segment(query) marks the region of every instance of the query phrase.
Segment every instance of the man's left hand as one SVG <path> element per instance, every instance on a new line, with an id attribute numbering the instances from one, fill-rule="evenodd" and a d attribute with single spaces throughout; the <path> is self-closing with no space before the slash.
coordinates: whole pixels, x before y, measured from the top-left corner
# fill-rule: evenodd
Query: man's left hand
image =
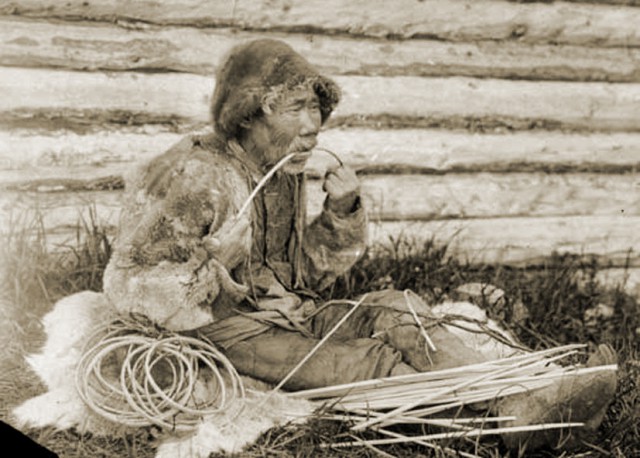
<path id="1" fill-rule="evenodd" d="M 331 169 L 326 172 L 323 190 L 327 192 L 328 198 L 327 203 L 327 207 L 336 213 L 345 215 L 351 212 L 359 195 L 360 183 L 354 171 L 349 167 L 344 165 Z"/>

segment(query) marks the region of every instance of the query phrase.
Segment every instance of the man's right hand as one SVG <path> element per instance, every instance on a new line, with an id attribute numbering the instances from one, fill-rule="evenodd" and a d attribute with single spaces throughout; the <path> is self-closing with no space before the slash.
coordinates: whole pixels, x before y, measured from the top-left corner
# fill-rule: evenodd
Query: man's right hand
<path id="1" fill-rule="evenodd" d="M 251 245 L 251 225 L 247 215 L 238 219 L 232 217 L 227 221 L 213 234 L 209 234 L 203 238 L 203 244 L 208 254 L 216 259 L 228 269 L 231 269 L 238 265 L 243 259 L 243 253 L 247 252 L 242 248 Z"/>

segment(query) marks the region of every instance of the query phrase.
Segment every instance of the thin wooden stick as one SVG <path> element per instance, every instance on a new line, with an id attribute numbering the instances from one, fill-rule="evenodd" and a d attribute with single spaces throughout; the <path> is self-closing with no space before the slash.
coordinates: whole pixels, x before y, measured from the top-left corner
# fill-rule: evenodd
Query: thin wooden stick
<path id="1" fill-rule="evenodd" d="M 444 419 L 436 418 L 430 419 L 406 416 L 397 419 L 399 424 L 423 424 L 444 427 L 449 427 L 453 429 L 473 429 L 473 426 L 467 426 L 468 424 L 474 422 L 467 422 L 459 423 L 452 419 Z M 330 416 L 324 416 L 318 417 L 324 420 L 341 421 L 367 420 L 367 417 L 361 416 L 335 415 Z M 379 412 L 370 412 L 374 415 L 379 415 Z"/>
<path id="2" fill-rule="evenodd" d="M 407 288 L 403 293 L 404 295 L 406 304 L 418 326 L 425 341 L 428 346 L 432 351 L 437 352 L 437 348 L 429 336 L 424 327 L 413 306 L 410 299 L 409 294 L 413 292 Z M 428 350 L 427 351 L 427 356 L 431 364 L 433 364 L 430 357 Z"/>
<path id="3" fill-rule="evenodd" d="M 265 399 L 266 399 L 271 395 L 279 390 L 315 353 L 338 329 L 358 308 L 363 303 L 367 296 L 365 293 L 354 305 L 338 322 L 312 349 L 270 392 Z"/>
<path id="4" fill-rule="evenodd" d="M 240 209 L 235 217 L 237 220 L 245 212 L 251 202 L 255 197 L 260 190 L 274 174 L 292 158 L 297 154 L 295 153 L 290 153 L 273 166 L 269 171 L 260 181 L 251 193 Z"/>
<path id="5" fill-rule="evenodd" d="M 583 427 L 585 423 L 577 422 L 571 423 L 553 423 L 512 427 L 495 428 L 489 429 L 478 429 L 467 431 L 455 431 L 421 436 L 411 437 L 409 441 L 418 440 L 425 441 L 457 438 L 470 437 L 478 437 L 490 435 L 509 434 L 513 433 L 542 431 L 566 428 Z M 366 442 L 372 445 L 385 445 L 408 442 L 404 436 L 403 438 L 366 440 Z M 334 443 L 325 445 L 325 447 L 339 448 L 346 447 L 358 446 L 363 444 L 355 442 L 344 442 L 342 443 Z"/>
<path id="6" fill-rule="evenodd" d="M 435 422 L 442 427 L 448 424 L 468 424 L 513 421 L 516 420 L 517 416 L 503 416 L 493 417 L 489 416 L 469 417 L 468 418 L 462 417 L 457 418 L 449 417 L 445 417 L 434 419 L 423 418 L 418 416 L 405 416 L 397 417 L 398 423 L 409 424 L 431 424 Z M 331 421 L 350 421 L 366 419 L 366 415 L 344 414 L 327 414 L 318 416 L 319 419 Z M 371 415 L 379 415 L 379 412 L 371 412 Z M 381 432 L 382 427 L 375 430 Z"/>
<path id="7" fill-rule="evenodd" d="M 329 154 L 334 157 L 339 164 L 341 166 L 345 165 L 344 164 L 340 157 L 337 154 L 330 150 L 326 148 L 322 147 L 316 147 L 315 150 L 317 150 L 325 152 Z"/>
<path id="8" fill-rule="evenodd" d="M 358 437 L 358 436 L 352 434 L 348 435 L 355 440 L 359 442 L 365 447 L 371 450 L 377 454 L 385 458 L 398 458 L 394 455 L 392 455 L 379 449 L 374 446 L 369 444 L 368 442 L 363 439 Z"/>
<path id="9" fill-rule="evenodd" d="M 460 456 L 466 458 L 482 458 L 480 456 L 461 451 L 454 450 L 448 447 L 444 447 L 437 444 L 434 444 L 407 436 L 396 432 L 381 429 L 379 432 L 386 435 L 397 438 L 406 438 L 408 442 L 412 442 L 432 449 L 441 450 L 454 456 Z"/>

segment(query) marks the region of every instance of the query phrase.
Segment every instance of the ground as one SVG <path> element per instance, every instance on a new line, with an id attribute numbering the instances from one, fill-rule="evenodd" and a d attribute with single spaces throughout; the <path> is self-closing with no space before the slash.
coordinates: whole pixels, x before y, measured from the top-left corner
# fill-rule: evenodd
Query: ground
<path id="1" fill-rule="evenodd" d="M 469 282 L 490 283 L 505 291 L 504 300 L 476 297 L 477 304 L 486 308 L 491 316 L 513 331 L 523 343 L 536 350 L 567 343 L 611 344 L 617 352 L 620 362 L 618 391 L 597 434 L 577 450 L 568 453 L 551 449 L 530 453 L 525 456 L 575 458 L 589 456 L 640 457 L 640 308 L 637 299 L 629 296 L 620 288 L 608 288 L 595 281 L 595 273 L 604 266 L 571 256 L 553 256 L 534 268 L 518 268 L 489 265 L 468 265 L 446 257 L 446 247 L 429 243 L 421 245 L 406 239 L 391 241 L 389 245 L 373 247 L 348 275 L 341 278 L 325 294 L 326 298 L 351 297 L 363 292 L 391 287 L 414 290 L 433 303 L 457 296 L 456 287 Z M 24 355 L 37 350 L 44 338 L 39 321 L 57 299 L 82 289 L 101 290 L 101 274 L 110 254 L 110 244 L 102 229 L 90 221 L 78 225 L 78 233 L 83 242 L 75 242 L 53 254 L 45 247 L 43 234 L 36 219 L 14 230 L 2 246 L 3 268 L 0 337 L 3 353 L 0 362 L 0 420 L 11 422 L 10 409 L 45 389 L 24 364 Z M 415 445 L 399 445 L 376 449 L 365 447 L 342 451 L 321 448 L 320 444 L 335 441 L 340 435 L 349 436 L 344 424 L 315 420 L 302 427 L 272 429 L 241 455 L 255 457 L 278 456 L 447 456 Z M 30 437 L 64 457 L 150 457 L 155 454 L 157 430 L 141 428 L 136 434 L 106 439 L 46 428 L 27 431 Z M 500 441 L 489 438 L 480 442 L 464 441 L 450 442 L 442 445 L 484 456 L 498 457 L 509 456 Z M 23 230 L 28 227 L 36 230 L 36 238 L 28 238 Z"/>

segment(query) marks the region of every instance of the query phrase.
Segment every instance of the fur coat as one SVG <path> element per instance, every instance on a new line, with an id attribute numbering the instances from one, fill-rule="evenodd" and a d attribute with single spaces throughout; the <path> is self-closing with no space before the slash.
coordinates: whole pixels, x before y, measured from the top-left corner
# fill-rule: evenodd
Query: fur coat
<path id="1" fill-rule="evenodd" d="M 170 330 L 187 330 L 207 325 L 224 316 L 226 310 L 241 302 L 248 303 L 256 310 L 275 310 L 288 317 L 306 315 L 310 299 L 353 265 L 365 251 L 367 222 L 364 209 L 359 208 L 344 218 L 325 208 L 317 218 L 306 225 L 305 180 L 303 175 L 276 174 L 252 202 L 250 211 L 237 218 L 239 210 L 262 175 L 244 157 L 239 145 L 225 141 L 215 134 L 185 138 L 161 156 L 156 157 L 134 174 L 127 184 L 125 203 L 112 256 L 104 275 L 104 293 L 121 313 L 139 314 Z"/>

